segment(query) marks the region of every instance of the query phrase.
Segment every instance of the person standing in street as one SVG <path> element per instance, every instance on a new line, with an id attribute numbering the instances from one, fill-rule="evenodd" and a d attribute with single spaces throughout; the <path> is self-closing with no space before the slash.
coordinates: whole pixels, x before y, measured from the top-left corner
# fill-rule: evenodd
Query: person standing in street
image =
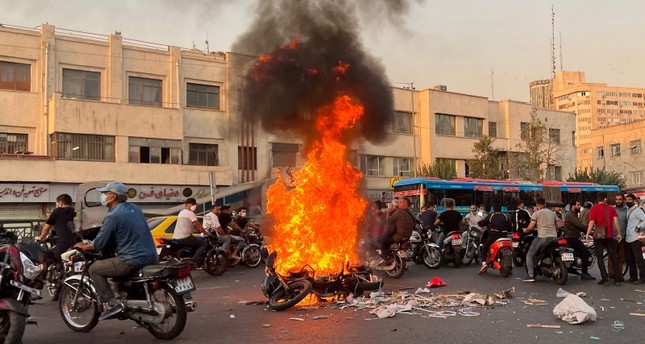
<path id="1" fill-rule="evenodd" d="M 589 250 L 580 239 L 580 234 L 586 232 L 586 227 L 578 217 L 581 207 L 580 202 L 575 200 L 570 203 L 570 211 L 565 215 L 564 222 L 564 237 L 566 238 L 568 245 L 575 249 L 580 254 L 582 263 L 581 270 L 581 280 L 595 280 L 595 278 L 588 273 L 588 265 L 590 254 Z"/>
<path id="2" fill-rule="evenodd" d="M 537 228 L 538 235 L 532 242 L 528 250 L 526 257 L 526 266 L 528 275 L 524 282 L 535 282 L 534 268 L 535 264 L 534 256 L 546 243 L 555 238 L 557 238 L 557 223 L 558 219 L 555 212 L 546 207 L 546 202 L 544 198 L 540 197 L 536 199 L 536 203 L 538 210 L 533 213 L 531 217 L 531 221 L 524 231 L 525 233 L 529 233 Z"/>
<path id="3" fill-rule="evenodd" d="M 620 231 L 623 238 L 625 238 L 627 226 L 627 217 L 628 207 L 625 206 L 624 202 L 625 196 L 621 193 L 617 193 L 615 196 L 615 203 L 614 207 L 618 215 L 618 222 L 620 227 Z M 618 259 L 618 265 L 620 269 L 621 274 L 620 281 L 624 282 L 622 275 L 623 268 L 625 265 L 626 260 L 625 253 L 626 245 L 624 240 L 617 243 L 617 247 L 616 252 Z M 613 267 L 613 262 L 610 257 L 608 260 L 608 276 L 614 276 Z"/>
<path id="4" fill-rule="evenodd" d="M 521 199 L 517 205 L 517 209 L 514 212 L 511 220 L 512 224 L 513 231 L 516 232 L 523 233 L 524 229 L 529 225 L 531 219 L 531 215 L 529 213 L 524 207 L 525 203 Z"/>
<path id="5" fill-rule="evenodd" d="M 586 235 L 588 241 L 592 231 L 594 232 L 595 254 L 599 264 L 598 264 L 601 275 L 601 279 L 597 284 L 609 285 L 608 276 L 605 266 L 602 262 L 604 261 L 603 254 L 606 248 L 610 259 L 612 259 L 615 285 L 620 286 L 621 275 L 616 252 L 616 243 L 622 240 L 618 219 L 618 215 L 614 207 L 610 206 L 606 203 L 607 192 L 598 192 L 598 203 L 591 208 L 589 212 L 589 222 Z M 615 234 L 618 240 L 613 239 Z"/>
<path id="6" fill-rule="evenodd" d="M 641 209 L 634 194 L 628 194 L 626 197 L 626 206 L 629 208 L 627 214 L 627 227 L 625 233 L 625 256 L 629 269 L 630 277 L 628 281 L 635 284 L 645 284 L 645 261 L 643 258 L 642 251 L 643 245 L 638 239 L 639 232 L 644 229 L 640 229 L 645 226 L 645 210 Z M 640 273 L 640 278 L 638 277 Z"/>

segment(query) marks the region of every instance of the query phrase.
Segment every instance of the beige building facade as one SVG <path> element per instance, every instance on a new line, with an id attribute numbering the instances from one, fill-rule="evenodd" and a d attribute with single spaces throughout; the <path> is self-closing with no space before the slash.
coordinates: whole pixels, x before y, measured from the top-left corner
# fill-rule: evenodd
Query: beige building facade
<path id="1" fill-rule="evenodd" d="M 571 111 L 576 112 L 577 165 L 580 169 L 597 167 L 594 163 L 594 150 L 592 130 L 630 122 L 638 120 L 645 119 L 645 88 L 616 87 L 605 84 L 586 82 L 584 72 L 576 72 L 564 71 L 558 72 L 553 82 L 553 90 L 554 102 L 556 110 Z"/>
<path id="2" fill-rule="evenodd" d="M 636 121 L 592 130 L 591 141 L 590 145 L 592 148 L 592 163 L 594 167 L 600 168 L 620 173 L 624 177 L 626 189 L 639 190 L 643 191 L 645 188 L 645 157 L 643 154 L 643 139 L 645 136 L 645 120 Z"/>

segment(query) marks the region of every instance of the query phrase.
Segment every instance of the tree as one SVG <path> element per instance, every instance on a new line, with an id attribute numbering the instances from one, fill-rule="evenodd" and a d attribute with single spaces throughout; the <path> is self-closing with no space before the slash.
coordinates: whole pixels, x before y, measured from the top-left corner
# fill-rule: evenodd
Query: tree
<path id="1" fill-rule="evenodd" d="M 436 158 L 434 164 L 426 164 L 420 163 L 417 167 L 417 176 L 421 176 L 436 177 L 442 179 L 452 179 L 456 178 L 456 170 L 454 160 L 440 158 Z"/>
<path id="2" fill-rule="evenodd" d="M 620 173 L 613 171 L 608 171 L 604 169 L 596 168 L 590 170 L 586 168 L 576 170 L 572 176 L 571 173 L 566 181 L 587 182 L 591 182 L 602 185 L 617 185 L 622 190 L 626 185 L 624 177 Z"/>
<path id="3" fill-rule="evenodd" d="M 472 151 L 475 155 L 475 158 L 468 161 L 469 172 L 469 176 L 473 178 L 492 179 L 500 179 L 504 178 L 503 172 L 501 166 L 500 150 L 493 147 L 492 146 L 494 139 L 484 135 L 478 141 L 474 143 Z"/>
<path id="4" fill-rule="evenodd" d="M 510 154 L 509 161 L 512 176 L 531 181 L 538 182 L 546 179 L 546 173 L 549 166 L 554 164 L 557 159 L 558 143 L 553 140 L 550 136 L 546 121 L 540 120 L 537 116 L 537 109 L 533 108 L 530 115 L 530 121 L 522 128 L 521 135 L 521 141 L 516 145 L 517 151 Z"/>

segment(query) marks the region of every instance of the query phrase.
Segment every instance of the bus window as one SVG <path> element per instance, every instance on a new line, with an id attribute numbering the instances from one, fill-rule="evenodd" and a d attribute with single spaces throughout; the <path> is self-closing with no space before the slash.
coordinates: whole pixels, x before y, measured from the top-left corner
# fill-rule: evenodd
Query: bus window
<path id="1" fill-rule="evenodd" d="M 524 200 L 525 206 L 535 206 L 536 204 L 536 200 L 539 196 L 540 198 L 540 193 L 536 191 L 520 191 L 520 199 Z"/>
<path id="2" fill-rule="evenodd" d="M 455 210 L 459 210 L 458 208 L 466 207 L 468 212 L 471 203 L 472 205 L 474 200 L 473 197 L 473 190 L 466 190 L 460 189 L 462 190 L 445 190 L 445 198 L 451 198 L 455 200 Z"/>
<path id="3" fill-rule="evenodd" d="M 584 203 L 586 201 L 590 201 L 595 204 L 598 200 L 597 201 L 598 195 L 598 193 L 593 191 L 582 191 L 581 194 L 578 194 L 581 199 L 582 203 Z M 613 198 L 610 199 L 613 200 Z"/>
<path id="4" fill-rule="evenodd" d="M 517 208 L 517 204 L 520 198 L 520 192 L 518 191 L 504 191 L 503 194 L 502 206 L 507 207 L 507 211 L 511 211 Z"/>

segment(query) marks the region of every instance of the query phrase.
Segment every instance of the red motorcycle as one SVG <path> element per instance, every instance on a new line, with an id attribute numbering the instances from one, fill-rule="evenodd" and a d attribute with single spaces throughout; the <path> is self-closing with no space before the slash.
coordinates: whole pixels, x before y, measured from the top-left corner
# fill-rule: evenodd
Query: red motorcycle
<path id="1" fill-rule="evenodd" d="M 486 266 L 499 270 L 502 277 L 509 277 L 512 273 L 512 264 L 513 260 L 512 256 L 513 248 L 513 241 L 509 238 L 499 238 L 491 245 L 485 262 Z M 483 269 L 481 273 L 485 272 Z"/>

